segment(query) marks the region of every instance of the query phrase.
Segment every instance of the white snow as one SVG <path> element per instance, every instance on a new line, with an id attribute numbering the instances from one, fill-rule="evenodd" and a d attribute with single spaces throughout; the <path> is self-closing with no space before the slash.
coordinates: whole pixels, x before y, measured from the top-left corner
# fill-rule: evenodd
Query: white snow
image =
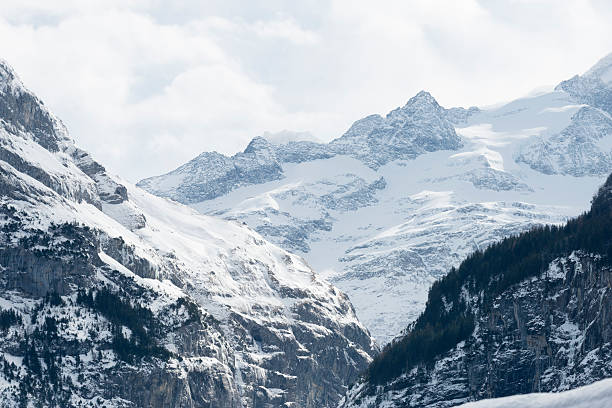
<path id="1" fill-rule="evenodd" d="M 458 406 L 458 408 L 607 408 L 612 407 L 612 379 L 607 379 L 582 387 L 567 391 L 556 393 L 536 393 L 484 400 L 469 403 Z"/>
<path id="2" fill-rule="evenodd" d="M 280 180 L 242 187 L 216 199 L 193 204 L 198 211 L 244 221 L 253 228 L 262 228 L 267 238 L 302 255 L 315 270 L 332 281 L 348 294 L 360 318 L 381 343 L 386 343 L 421 312 L 429 284 L 475 249 L 481 249 L 505 235 L 518 232 L 535 224 L 563 222 L 587 209 L 590 199 L 602 181 L 602 177 L 578 177 L 542 174 L 515 160 L 527 143 L 560 132 L 571 123 L 571 118 L 584 105 L 577 105 L 564 91 L 554 91 L 523 98 L 477 113 L 455 131 L 463 138 L 464 147 L 457 151 L 439 151 L 422 155 L 413 160 L 394 161 L 375 170 L 346 155 L 295 164 L 283 164 L 284 177 Z M 386 187 L 369 191 L 361 187 L 384 177 Z M 309 227 L 313 221 L 329 223 L 331 230 Z M 602 150 L 612 145 L 612 138 L 599 140 Z M 339 206 L 340 200 L 348 200 L 353 206 Z M 296 238 L 295 229 L 305 236 Z M 302 239 L 294 244 L 285 240 Z"/>

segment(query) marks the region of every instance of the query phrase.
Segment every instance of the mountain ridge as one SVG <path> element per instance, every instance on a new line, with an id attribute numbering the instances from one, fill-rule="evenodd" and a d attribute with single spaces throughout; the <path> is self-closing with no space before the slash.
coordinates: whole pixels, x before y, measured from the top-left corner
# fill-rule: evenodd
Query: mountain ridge
<path id="1" fill-rule="evenodd" d="M 214 184 L 215 169 L 193 162 L 194 170 L 145 180 L 139 185 L 153 193 L 187 203 L 200 212 L 244 222 L 278 245 L 303 256 L 319 271 L 348 293 L 361 319 L 382 344 L 388 342 L 418 316 L 424 306 L 426 289 L 470 253 L 508 235 L 519 233 L 537 225 L 561 223 L 585 210 L 589 204 L 587 198 L 612 170 L 612 137 L 609 114 L 604 108 L 605 100 L 598 97 L 596 106 L 559 86 L 554 91 L 519 99 L 494 108 L 443 108 L 427 91 L 420 92 L 403 105 L 385 115 L 371 115 L 357 121 L 342 135 L 328 144 L 290 142 L 283 145 L 266 144 L 259 138 L 252 143 L 263 146 L 273 173 L 257 167 L 257 159 L 251 157 L 252 169 L 246 176 L 237 174 L 232 158 L 219 180 L 228 187 L 221 192 L 199 182 Z M 593 92 L 605 96 L 600 83 Z"/>
<path id="2" fill-rule="evenodd" d="M 370 167 L 376 168 L 400 157 L 413 158 L 428 151 L 434 151 L 442 149 L 455 150 L 460 146 L 460 141 L 448 119 L 461 120 L 476 112 L 477 107 L 470 110 L 459 108 L 453 108 L 452 114 L 440 106 L 434 98 L 426 91 L 421 91 L 407 102 L 403 107 L 393 110 L 384 118 L 379 115 L 371 115 L 355 122 L 344 135 L 327 143 L 318 143 L 310 141 L 292 141 L 282 144 L 273 144 L 266 140 L 264 136 L 258 136 L 252 139 L 244 150 L 230 157 L 214 152 L 205 152 L 186 164 L 168 173 L 168 177 L 152 177 L 141 180 L 137 185 L 163 196 L 188 204 L 194 203 L 196 199 L 203 200 L 213 199 L 245 185 L 258 184 L 278 179 L 283 177 L 280 166 L 285 163 L 297 163 L 328 158 L 338 155 L 348 155 L 363 161 Z M 182 187 L 175 184 L 183 182 L 179 175 L 197 166 L 215 168 L 216 176 L 206 181 L 205 194 L 194 197 L 188 193 L 184 196 L 176 192 Z M 411 140 L 411 135 L 418 126 L 429 127 L 416 140 Z M 396 148 L 392 151 L 379 151 L 383 147 L 406 138 L 407 142 L 396 143 Z M 156 188 L 158 182 L 171 189 L 173 193 L 165 193 L 164 189 Z M 263 158 L 274 170 L 267 171 L 261 167 Z M 212 192 L 212 183 L 228 186 Z M 213 156 L 217 162 L 223 161 L 223 165 L 215 166 L 211 161 Z M 405 149 L 397 148 L 398 143 L 405 144 Z M 416 126 L 413 122 L 426 122 Z M 174 186 L 169 187 L 168 183 L 174 182 Z M 366 140 L 360 135 L 366 134 Z M 194 190 L 194 186 L 189 186 L 190 190 Z"/>

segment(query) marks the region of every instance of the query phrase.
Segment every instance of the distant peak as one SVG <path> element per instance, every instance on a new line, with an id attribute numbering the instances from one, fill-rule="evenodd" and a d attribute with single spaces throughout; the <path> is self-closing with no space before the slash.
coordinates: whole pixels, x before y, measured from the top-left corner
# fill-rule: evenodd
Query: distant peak
<path id="1" fill-rule="evenodd" d="M 610 53 L 601 59 L 591 68 L 583 75 L 586 77 L 595 77 L 601 79 L 605 83 L 612 82 L 612 53 Z"/>
<path id="2" fill-rule="evenodd" d="M 253 138 L 244 151 L 244 153 L 252 153 L 263 150 L 268 150 L 272 148 L 272 144 L 262 136 L 258 136 L 254 138 Z"/>
<path id="3" fill-rule="evenodd" d="M 439 106 L 439 105 L 435 98 L 428 92 L 423 90 L 419 92 L 407 102 L 406 106 L 409 106 L 417 104 L 424 104 L 422 103 L 429 104 Z"/>
<path id="4" fill-rule="evenodd" d="M 422 90 L 412 97 L 408 101 L 403 107 L 397 108 L 387 114 L 387 120 L 403 120 L 406 118 L 413 117 L 425 112 L 436 114 L 443 114 L 443 109 L 429 92 Z"/>
<path id="5" fill-rule="evenodd" d="M 428 99 L 435 100 L 431 94 L 427 91 L 423 90 L 419 91 L 412 99 L 424 99 L 422 98 Z"/>
<path id="6" fill-rule="evenodd" d="M 15 77 L 15 72 L 7 61 L 1 58 L 0 59 L 0 76 L 4 77 L 6 75 L 10 74 Z"/>

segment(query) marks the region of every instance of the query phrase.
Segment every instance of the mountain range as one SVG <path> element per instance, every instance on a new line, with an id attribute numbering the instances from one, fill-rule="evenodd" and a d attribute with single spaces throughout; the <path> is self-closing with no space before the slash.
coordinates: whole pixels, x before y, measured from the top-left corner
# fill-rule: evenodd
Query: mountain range
<path id="1" fill-rule="evenodd" d="M 383 116 L 373 114 L 355 122 L 342 136 L 327 143 L 305 141 L 271 142 L 262 137 L 253 138 L 245 150 L 231 157 L 208 151 L 167 174 L 142 180 L 137 185 L 156 195 L 187 204 L 202 213 L 244 222 L 271 242 L 303 257 L 317 272 L 349 295 L 360 319 L 382 345 L 399 335 L 424 309 L 428 287 L 473 251 L 483 249 L 502 238 L 545 224 L 559 224 L 587 209 L 592 195 L 612 170 L 612 121 L 611 112 L 612 55 L 608 55 L 585 74 L 560 83 L 554 90 L 489 108 L 444 108 L 426 91 L 419 92 L 404 105 Z"/>
<path id="2" fill-rule="evenodd" d="M 168 174 L 143 180 L 136 186 L 114 175 L 74 142 L 64 125 L 22 82 L 6 62 L 0 64 L 0 407 L 190 407 L 230 408 L 315 407 L 366 408 L 479 406 L 607 406 L 612 399 L 612 335 L 610 318 L 612 307 L 612 129 L 611 108 L 612 54 L 584 74 L 560 83 L 554 90 L 491 108 L 444 108 L 424 90 L 387 115 L 371 115 L 354 123 L 344 135 L 327 143 L 316 142 L 311 134 L 286 132 L 255 137 L 243 151 L 231 157 L 208 151 Z"/>

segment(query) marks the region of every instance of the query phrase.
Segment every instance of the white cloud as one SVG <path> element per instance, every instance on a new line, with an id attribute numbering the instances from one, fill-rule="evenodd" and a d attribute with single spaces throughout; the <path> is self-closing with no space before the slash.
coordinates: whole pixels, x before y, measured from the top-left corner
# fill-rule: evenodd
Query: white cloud
<path id="1" fill-rule="evenodd" d="M 611 7 L 607 1 L 424 1 L 367 1 L 346 0 L 255 3 L 231 0 L 164 2 L 160 0 L 104 1 L 59 0 L 54 2 L 5 0 L 0 11 L 0 56 L 12 63 L 25 82 L 66 122 L 76 140 L 113 170 L 132 180 L 169 170 L 205 150 L 232 153 L 243 148 L 253 136 L 285 129 L 309 131 L 323 140 L 338 136 L 355 120 L 369 113 L 384 113 L 406 101 L 421 89 L 427 89 L 444 105 L 484 105 L 523 95 L 538 86 L 554 83 L 585 70 L 612 49 Z"/>
<path id="2" fill-rule="evenodd" d="M 319 39 L 317 35 L 314 32 L 303 29 L 292 19 L 279 19 L 281 20 L 265 21 L 258 21 L 253 24 L 253 29 L 256 34 L 263 37 L 284 39 L 300 45 L 313 45 L 317 43 Z"/>

